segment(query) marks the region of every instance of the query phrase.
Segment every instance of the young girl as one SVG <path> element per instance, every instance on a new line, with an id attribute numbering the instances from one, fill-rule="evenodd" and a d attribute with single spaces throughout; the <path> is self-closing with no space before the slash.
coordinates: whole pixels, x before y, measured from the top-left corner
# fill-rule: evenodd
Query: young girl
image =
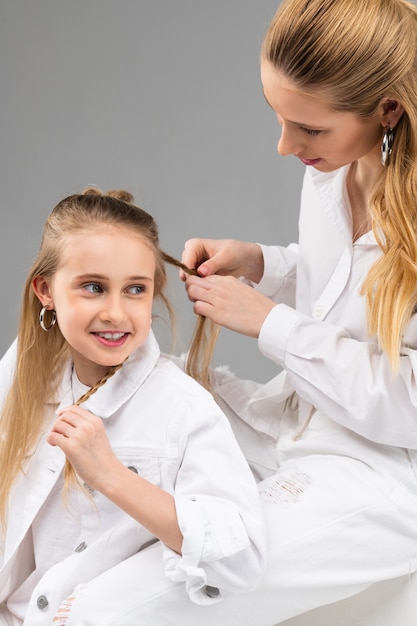
<path id="1" fill-rule="evenodd" d="M 41 247 L 26 281 L 18 338 L 0 363 L 1 398 L 0 509 L 4 529 L 0 574 L 0 624 L 137 624 L 135 607 L 144 585 L 153 594 L 152 570 L 144 571 L 146 583 L 138 584 L 138 551 L 158 541 L 168 583 L 183 587 L 193 603 L 208 604 L 256 585 L 263 569 L 265 553 L 263 519 L 256 484 L 226 420 L 209 393 L 161 354 L 151 328 L 154 298 L 165 300 L 165 260 L 172 260 L 159 249 L 157 227 L 149 214 L 132 204 L 132 197 L 123 191 L 104 195 L 93 189 L 60 201 L 46 221 Z"/>

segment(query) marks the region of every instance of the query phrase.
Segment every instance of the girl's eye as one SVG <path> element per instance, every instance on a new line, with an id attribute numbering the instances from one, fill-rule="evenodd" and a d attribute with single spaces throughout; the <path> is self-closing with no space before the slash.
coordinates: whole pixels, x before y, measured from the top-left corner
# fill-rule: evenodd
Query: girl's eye
<path id="1" fill-rule="evenodd" d="M 101 293 L 102 291 L 102 289 L 100 285 L 96 283 L 90 283 L 92 284 L 88 284 L 84 285 L 84 289 L 89 292 L 92 293 Z"/>
<path id="2" fill-rule="evenodd" d="M 144 293 L 146 290 L 145 286 L 141 285 L 133 285 L 127 289 L 128 292 L 134 295 L 138 295 Z"/>
<path id="3" fill-rule="evenodd" d="M 321 131 L 320 130 L 316 130 L 310 129 L 304 127 L 300 127 L 303 131 L 312 136 L 316 136 L 320 134 Z"/>

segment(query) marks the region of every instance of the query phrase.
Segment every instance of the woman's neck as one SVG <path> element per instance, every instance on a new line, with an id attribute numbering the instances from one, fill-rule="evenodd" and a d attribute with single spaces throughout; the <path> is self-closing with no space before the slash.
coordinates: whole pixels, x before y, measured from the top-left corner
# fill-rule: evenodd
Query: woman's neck
<path id="1" fill-rule="evenodd" d="M 354 162 L 350 166 L 346 182 L 349 199 L 351 207 L 352 219 L 352 238 L 354 242 L 360 237 L 371 229 L 370 207 L 375 185 L 382 167 L 379 160 L 375 160 L 374 155 L 369 155 L 369 158 L 364 158 Z"/>

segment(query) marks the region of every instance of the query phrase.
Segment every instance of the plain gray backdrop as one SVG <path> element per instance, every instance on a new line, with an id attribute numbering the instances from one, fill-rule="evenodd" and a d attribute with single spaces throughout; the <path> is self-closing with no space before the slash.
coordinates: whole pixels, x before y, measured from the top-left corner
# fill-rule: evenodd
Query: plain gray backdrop
<path id="1" fill-rule="evenodd" d="M 180 257 L 186 239 L 197 236 L 239 239 L 286 245 L 297 238 L 299 194 L 303 168 L 294 158 L 280 158 L 275 150 L 280 131 L 274 114 L 263 98 L 259 72 L 259 52 L 263 34 L 280 1 L 271 0 L 2 0 L 0 9 L 1 159 L 2 227 L 0 233 L 2 300 L 0 350 L 3 354 L 16 334 L 21 293 L 26 273 L 37 250 L 45 218 L 58 201 L 92 183 L 104 190 L 123 187 L 133 193 L 137 203 L 157 218 L 162 246 L 167 253 Z M 236 374 L 262 382 L 272 376 L 278 369 L 258 352 L 256 341 L 222 329 L 215 355 L 215 364 L 228 364 Z M 179 337 L 177 352 L 185 348 L 195 318 L 176 270 L 170 272 L 170 298 L 178 315 Z M 159 336 L 163 349 L 170 349 L 162 327 Z"/>

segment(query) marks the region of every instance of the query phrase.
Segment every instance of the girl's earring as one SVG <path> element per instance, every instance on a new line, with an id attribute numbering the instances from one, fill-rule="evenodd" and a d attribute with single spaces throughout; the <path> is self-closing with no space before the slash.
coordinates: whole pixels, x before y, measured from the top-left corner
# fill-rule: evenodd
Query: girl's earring
<path id="1" fill-rule="evenodd" d="M 394 132 L 393 128 L 389 128 L 385 130 L 382 142 L 381 149 L 381 162 L 383 166 L 387 166 L 392 151 L 394 136 Z"/>
<path id="2" fill-rule="evenodd" d="M 47 306 L 44 306 L 41 310 L 39 316 L 39 322 L 42 329 L 46 332 L 48 332 L 55 324 L 57 319 L 56 316 L 56 312 L 53 308 L 51 311 L 51 319 L 47 327 L 45 324 L 45 313 L 49 310 Z"/>

